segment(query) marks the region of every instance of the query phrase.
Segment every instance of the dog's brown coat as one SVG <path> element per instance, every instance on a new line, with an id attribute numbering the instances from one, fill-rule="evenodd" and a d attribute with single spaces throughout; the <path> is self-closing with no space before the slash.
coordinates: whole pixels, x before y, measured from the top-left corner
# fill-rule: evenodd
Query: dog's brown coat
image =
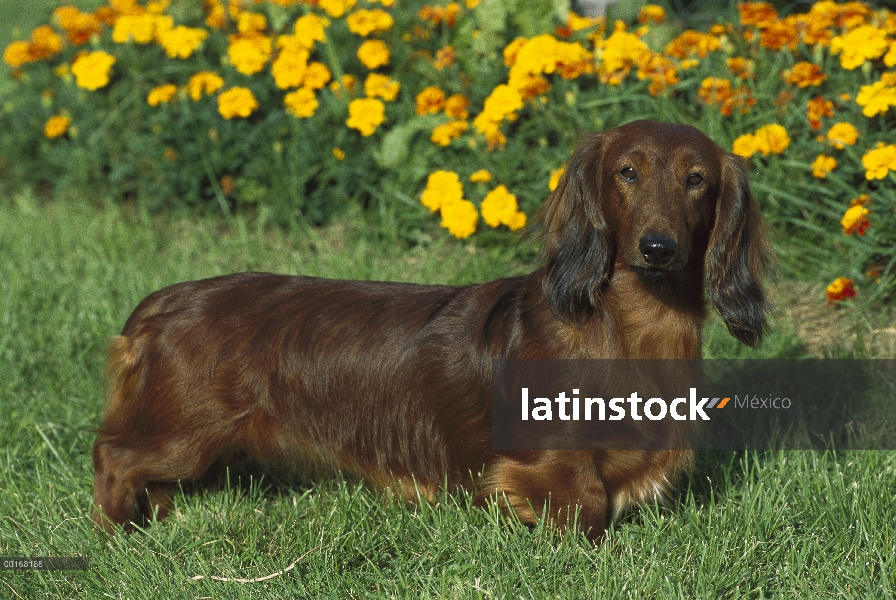
<path id="1" fill-rule="evenodd" d="M 762 338 L 767 307 L 759 279 L 769 257 L 760 218 L 738 159 L 725 153 L 694 127 L 640 121 L 583 139 L 542 212 L 543 266 L 530 275 L 463 287 L 344 281 L 248 273 L 174 285 L 146 297 L 110 344 L 106 414 L 94 449 L 96 522 L 100 527 L 130 526 L 136 500 L 145 516 L 168 511 L 167 487 L 173 482 L 199 480 L 214 464 L 225 465 L 236 456 L 250 456 L 271 467 L 338 470 L 364 478 L 377 487 L 395 489 L 402 497 L 431 496 L 441 484 L 474 489 L 480 502 L 495 493 L 526 522 L 534 522 L 543 512 L 562 526 L 578 506 L 580 526 L 594 539 L 603 533 L 609 515 L 662 492 L 691 459 L 689 451 L 550 451 L 496 452 L 491 449 L 491 360 L 495 358 L 699 358 L 705 289 L 733 335 L 752 346 Z"/>

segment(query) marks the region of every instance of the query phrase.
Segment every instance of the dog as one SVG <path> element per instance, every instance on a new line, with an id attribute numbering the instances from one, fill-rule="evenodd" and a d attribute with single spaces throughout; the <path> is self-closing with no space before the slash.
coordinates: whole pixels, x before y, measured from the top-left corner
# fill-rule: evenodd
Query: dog
<path id="1" fill-rule="evenodd" d="M 342 472 L 409 501 L 433 497 L 442 486 L 471 489 L 480 505 L 492 497 L 530 525 L 543 517 L 562 528 L 573 521 L 591 540 L 600 540 L 610 517 L 666 491 L 692 463 L 692 451 L 541 450 L 500 452 L 491 448 L 491 360 L 504 358 L 537 359 L 607 358 L 694 359 L 701 355 L 701 328 L 710 300 L 735 338 L 754 347 L 766 331 L 768 304 L 760 281 L 771 259 L 762 220 L 739 158 L 725 152 L 693 126 L 639 120 L 601 133 L 585 135 L 570 158 L 558 186 L 539 212 L 542 261 L 532 274 L 465 286 L 347 281 L 258 273 L 242 273 L 173 285 L 151 294 L 140 303 L 109 347 L 106 412 L 93 449 L 95 523 L 104 530 L 132 529 L 135 517 L 160 518 L 171 508 L 170 488 L 178 482 L 192 482 L 240 457 L 251 457 L 265 467 Z"/>

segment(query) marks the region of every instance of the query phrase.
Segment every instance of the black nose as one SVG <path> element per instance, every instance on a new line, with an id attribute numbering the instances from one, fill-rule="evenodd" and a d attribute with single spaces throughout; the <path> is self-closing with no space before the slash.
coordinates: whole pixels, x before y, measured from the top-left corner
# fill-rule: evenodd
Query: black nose
<path id="1" fill-rule="evenodd" d="M 639 244 L 639 249 L 644 259 L 649 265 L 658 266 L 662 266 L 668 264 L 674 257 L 676 247 L 676 243 L 672 240 L 666 237 L 650 235 L 642 237 Z"/>

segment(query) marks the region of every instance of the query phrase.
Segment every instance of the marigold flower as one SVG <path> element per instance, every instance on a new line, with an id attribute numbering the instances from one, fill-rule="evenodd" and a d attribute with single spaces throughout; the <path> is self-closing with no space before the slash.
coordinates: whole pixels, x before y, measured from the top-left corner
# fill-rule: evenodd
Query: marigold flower
<path id="1" fill-rule="evenodd" d="M 344 159 L 346 155 L 344 151 L 337 147 L 333 147 L 332 153 L 335 158 L 340 161 Z"/>
<path id="2" fill-rule="evenodd" d="M 790 145 L 790 139 L 783 126 L 776 124 L 770 124 L 759 128 L 755 133 L 755 141 L 757 150 L 765 156 L 782 153 Z"/>
<path id="3" fill-rule="evenodd" d="M 319 7 L 323 9 L 333 18 L 340 18 L 350 9 L 355 5 L 356 1 L 354 0 L 319 0 L 318 3 Z"/>
<path id="4" fill-rule="evenodd" d="M 820 179 L 824 179 L 831 172 L 837 167 L 837 162 L 834 157 L 823 155 L 819 155 L 811 165 L 813 176 Z"/>
<path id="5" fill-rule="evenodd" d="M 380 98 L 388 102 L 395 100 L 400 90 L 400 83 L 392 79 L 386 75 L 375 73 L 370 73 L 367 77 L 364 84 L 365 96 L 372 98 Z"/>
<path id="6" fill-rule="evenodd" d="M 783 73 L 784 78 L 787 83 L 792 85 L 796 85 L 801 88 L 820 85 L 827 77 L 816 64 L 805 61 L 802 61 L 795 64 L 793 68 Z"/>
<path id="7" fill-rule="evenodd" d="M 246 75 L 252 75 L 262 70 L 271 56 L 273 43 L 270 37 L 259 35 L 248 37 L 235 37 L 231 42 L 228 48 L 228 59 L 231 65 L 239 72 Z"/>
<path id="8" fill-rule="evenodd" d="M 857 292 L 854 281 L 845 277 L 840 277 L 835 280 L 827 287 L 826 292 L 827 299 L 830 304 L 846 299 L 855 297 Z"/>
<path id="9" fill-rule="evenodd" d="M 834 148 L 840 150 L 847 146 L 852 146 L 857 142 L 859 133 L 855 126 L 847 122 L 840 122 L 833 125 L 827 133 L 827 139 Z"/>
<path id="10" fill-rule="evenodd" d="M 71 119 L 66 115 L 56 115 L 49 118 L 45 124 L 44 131 L 44 135 L 49 139 L 53 139 L 61 136 L 67 132 L 71 124 Z"/>
<path id="11" fill-rule="evenodd" d="M 478 221 L 478 214 L 474 205 L 467 200 L 456 200 L 443 203 L 440 209 L 442 218 L 441 226 L 447 229 L 451 235 L 460 239 L 465 239 L 475 232 Z"/>
<path id="12" fill-rule="evenodd" d="M 177 86 L 173 84 L 166 84 L 152 89 L 147 96 L 147 102 L 150 106 L 154 107 L 160 104 L 169 102 L 173 96 L 177 93 Z"/>
<path id="13" fill-rule="evenodd" d="M 597 44 L 596 54 L 600 61 L 598 69 L 601 77 L 601 81 L 614 85 L 619 85 L 628 74 L 633 66 L 637 66 L 648 60 L 652 54 L 649 48 L 638 36 L 622 31 L 616 31 L 607 38 Z"/>
<path id="14" fill-rule="evenodd" d="M 638 22 L 643 23 L 652 23 L 659 24 L 664 22 L 666 18 L 665 9 L 659 5 L 647 4 L 642 6 L 638 15 Z"/>
<path id="15" fill-rule="evenodd" d="M 870 117 L 887 112 L 891 106 L 896 105 L 896 87 L 893 87 L 895 82 L 890 78 L 882 77 L 882 79 L 870 85 L 862 86 L 856 98 L 856 103 L 863 108 L 863 115 Z"/>
<path id="16" fill-rule="evenodd" d="M 437 170 L 428 176 L 427 183 L 421 197 L 421 203 L 433 212 L 439 210 L 444 203 L 456 201 L 460 201 L 463 197 L 463 188 L 457 173 L 451 171 L 441 170 Z"/>
<path id="17" fill-rule="evenodd" d="M 552 171 L 549 177 L 548 186 L 549 190 L 553 192 L 557 189 L 561 178 L 565 170 L 564 166 Z"/>
<path id="18" fill-rule="evenodd" d="M 738 8 L 741 26 L 754 26 L 761 29 L 768 27 L 773 24 L 778 20 L 778 13 L 772 4 L 768 2 L 746 2 L 738 4 Z"/>
<path id="19" fill-rule="evenodd" d="M 303 48 L 292 50 L 283 50 L 272 64 L 272 74 L 274 78 L 276 86 L 281 89 L 287 89 L 301 86 L 304 80 L 306 70 L 308 65 L 309 51 Z"/>
<path id="20" fill-rule="evenodd" d="M 363 65 L 369 69 L 373 69 L 388 64 L 390 57 L 389 47 L 382 41 L 378 40 L 367 40 L 361 44 L 356 54 Z"/>
<path id="21" fill-rule="evenodd" d="M 436 51 L 434 65 L 437 70 L 441 70 L 452 65 L 456 62 L 457 55 L 453 47 L 447 46 Z"/>
<path id="22" fill-rule="evenodd" d="M 248 35 L 264 32 L 267 27 L 267 19 L 265 15 L 260 13 L 243 12 L 238 15 L 237 22 L 237 29 L 241 34 Z"/>
<path id="23" fill-rule="evenodd" d="M 288 93 L 284 99 L 284 104 L 290 114 L 300 118 L 312 117 L 319 105 L 319 103 L 312 89 L 306 87 L 302 87 L 295 91 Z"/>
<path id="24" fill-rule="evenodd" d="M 807 102 L 807 118 L 811 128 L 816 130 L 822 127 L 821 117 L 831 117 L 834 115 L 833 108 L 833 102 L 826 100 L 823 96 L 819 96 Z"/>
<path id="25" fill-rule="evenodd" d="M 295 37 L 300 44 L 309 50 L 313 48 L 315 42 L 324 42 L 326 39 L 325 29 L 330 24 L 329 20 L 313 13 L 309 13 L 297 19 L 294 27 Z"/>
<path id="26" fill-rule="evenodd" d="M 853 29 L 847 33 L 833 38 L 830 45 L 831 53 L 835 55 L 840 53 L 840 61 L 843 68 L 849 70 L 855 69 L 867 61 L 879 58 L 889 49 L 889 42 L 886 36 L 886 31 L 870 25 L 863 25 Z"/>
<path id="27" fill-rule="evenodd" d="M 460 119 L 465 120 L 468 116 L 468 109 L 470 102 L 467 97 L 461 94 L 454 94 L 445 101 L 444 109 L 445 114 L 453 119 Z"/>
<path id="28" fill-rule="evenodd" d="M 683 59 L 694 56 L 701 58 L 706 58 L 710 52 L 713 52 L 721 48 L 721 41 L 715 36 L 697 31 L 693 30 L 686 30 L 667 45 L 665 51 L 666 54 L 676 58 Z"/>
<path id="29" fill-rule="evenodd" d="M 883 142 L 879 142 L 874 149 L 869 150 L 862 156 L 862 162 L 866 170 L 866 180 L 883 179 L 890 170 L 896 171 L 896 145 L 890 144 L 885 146 Z"/>
<path id="30" fill-rule="evenodd" d="M 99 19 L 92 14 L 83 12 L 73 6 L 61 6 L 53 11 L 53 18 L 66 33 L 66 36 L 72 45 L 82 45 L 88 41 L 92 36 L 101 33 L 101 27 Z"/>
<path id="31" fill-rule="evenodd" d="M 119 16 L 115 22 L 112 34 L 112 40 L 117 43 L 126 43 L 130 41 L 139 44 L 147 44 L 153 41 L 157 31 L 163 31 L 173 26 L 173 20 L 169 17 L 165 17 L 147 13 L 140 14 L 127 14 Z"/>
<path id="32" fill-rule="evenodd" d="M 243 87 L 234 87 L 220 94 L 218 98 L 218 110 L 222 117 L 226 119 L 230 119 L 236 117 L 246 118 L 259 106 L 257 101 L 250 89 Z"/>
<path id="33" fill-rule="evenodd" d="M 415 103 L 415 110 L 417 115 L 436 114 L 443 109 L 445 102 L 445 94 L 441 89 L 435 86 L 429 86 L 423 90 L 416 96 Z"/>
<path id="34" fill-rule="evenodd" d="M 30 48 L 30 52 L 34 60 L 44 60 L 53 56 L 61 52 L 63 45 L 63 38 L 58 34 L 49 25 L 41 25 L 32 32 Z"/>
<path id="35" fill-rule="evenodd" d="M 93 91 L 104 87 L 109 83 L 110 73 L 112 66 L 116 61 L 115 57 L 103 51 L 96 51 L 79 56 L 73 63 L 71 70 L 76 79 L 76 84 L 82 88 Z"/>
<path id="36" fill-rule="evenodd" d="M 436 26 L 444 23 L 449 27 L 455 27 L 457 16 L 461 10 L 459 4 L 455 2 L 451 2 L 445 6 L 425 6 L 418 12 L 418 16 L 421 20 L 430 22 Z"/>
<path id="37" fill-rule="evenodd" d="M 486 183 L 491 181 L 492 177 L 489 171 L 485 169 L 481 169 L 471 174 L 468 181 L 475 183 Z"/>
<path id="38" fill-rule="evenodd" d="M 519 92 L 508 85 L 502 84 L 495 87 L 494 89 L 484 102 L 483 114 L 487 115 L 494 120 L 500 120 L 512 114 L 523 106 L 522 99 Z"/>
<path id="39" fill-rule="evenodd" d="M 317 62 L 312 62 L 306 68 L 303 86 L 313 89 L 321 89 L 331 80 L 331 74 L 328 68 L 323 63 Z"/>
<path id="40" fill-rule="evenodd" d="M 726 64 L 734 75 L 743 79 L 748 79 L 754 77 L 754 63 L 752 60 L 741 57 L 736 57 L 732 58 L 726 59 Z"/>
<path id="41" fill-rule="evenodd" d="M 431 141 L 440 146 L 448 146 L 454 140 L 458 138 L 469 129 L 469 124 L 464 120 L 454 120 L 447 123 L 435 127 L 431 135 Z"/>
<path id="42" fill-rule="evenodd" d="M 213 94 L 222 88 L 224 84 L 224 80 L 214 72 L 206 71 L 202 71 L 192 76 L 185 87 L 190 98 L 194 101 L 199 101 L 203 94 Z"/>
<path id="43" fill-rule="evenodd" d="M 13 41 L 5 48 L 3 56 L 4 62 L 12 68 L 17 69 L 26 64 L 35 60 L 31 54 L 29 42 L 23 41 Z"/>
<path id="44" fill-rule="evenodd" d="M 375 32 L 385 32 L 391 29 L 394 23 L 393 17 L 388 13 L 380 9 L 369 10 L 365 9 L 360 9 L 350 14 L 346 19 L 346 23 L 350 31 L 358 35 L 365 37 Z"/>
<path id="45" fill-rule="evenodd" d="M 163 32 L 158 36 L 160 44 L 170 58 L 176 58 L 185 59 L 190 57 L 199 47 L 208 36 L 208 32 L 203 29 L 178 26 Z"/>
<path id="46" fill-rule="evenodd" d="M 524 226 L 526 221 L 525 214 L 519 211 L 517 200 L 516 196 L 508 191 L 503 183 L 487 194 L 482 203 L 481 210 L 483 219 L 490 227 L 495 228 L 502 224 L 506 225 L 512 230 L 517 230 Z M 518 215 L 523 214 L 522 220 Z"/>
<path id="47" fill-rule="evenodd" d="M 505 66 L 510 67 L 514 65 L 516 61 L 516 58 L 520 50 L 529 40 L 523 37 L 517 37 L 503 49 L 503 54 Z"/>
<path id="48" fill-rule="evenodd" d="M 736 88 L 732 86 L 730 80 L 722 78 L 708 77 L 703 80 L 698 91 L 698 99 L 711 106 L 719 106 L 720 115 L 729 116 L 737 109 L 743 114 L 747 113 L 756 101 L 746 86 L 741 86 Z"/>
<path id="49" fill-rule="evenodd" d="M 860 236 L 864 235 L 866 230 L 870 224 L 867 217 L 870 211 L 861 204 L 856 204 L 846 210 L 841 220 L 841 225 L 845 235 L 850 236 L 853 232 Z"/>
<path id="50" fill-rule="evenodd" d="M 383 102 L 377 99 L 366 98 L 352 100 L 349 104 L 349 118 L 346 122 L 347 126 L 358 130 L 365 137 L 372 135 L 376 129 L 385 119 L 385 106 Z"/>
<path id="51" fill-rule="evenodd" d="M 755 136 L 751 132 L 740 136 L 733 141 L 732 152 L 735 154 L 744 158 L 748 158 L 754 155 L 757 151 Z"/>

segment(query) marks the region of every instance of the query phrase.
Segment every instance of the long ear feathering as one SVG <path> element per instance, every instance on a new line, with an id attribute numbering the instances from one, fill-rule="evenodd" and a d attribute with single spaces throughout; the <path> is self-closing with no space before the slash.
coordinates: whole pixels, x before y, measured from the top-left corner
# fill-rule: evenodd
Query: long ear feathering
<path id="1" fill-rule="evenodd" d="M 539 214 L 542 242 L 542 257 L 545 268 L 542 284 L 554 314 L 562 320 L 573 323 L 581 323 L 594 313 L 600 314 L 600 293 L 602 284 L 608 279 L 612 265 L 613 244 L 600 205 L 600 167 L 603 148 L 607 140 L 606 134 L 591 134 L 583 137 L 567 164 L 565 171 L 556 189 L 542 207 Z"/>
<path id="2" fill-rule="evenodd" d="M 772 250 L 765 236 L 763 220 L 751 193 L 740 157 L 728 154 L 723 159 L 722 188 L 718 199 L 714 226 L 709 245 L 706 262 L 707 285 L 710 298 L 733 336 L 753 348 L 760 343 L 767 326 L 766 314 L 770 307 L 762 287 L 761 278 L 773 262 Z"/>

